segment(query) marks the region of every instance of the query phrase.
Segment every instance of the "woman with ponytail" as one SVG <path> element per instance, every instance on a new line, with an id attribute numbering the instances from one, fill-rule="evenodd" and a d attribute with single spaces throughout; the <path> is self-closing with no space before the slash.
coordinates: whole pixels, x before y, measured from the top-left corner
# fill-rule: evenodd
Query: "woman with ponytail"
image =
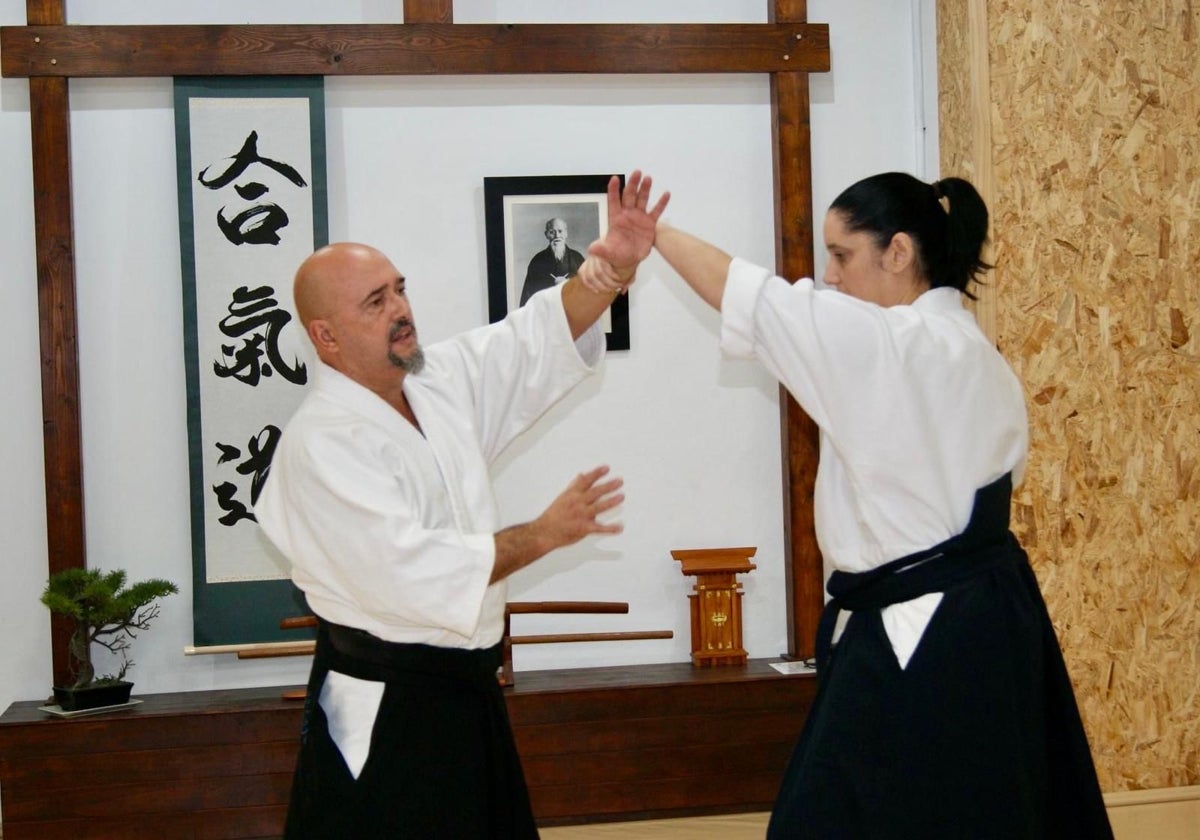
<path id="1" fill-rule="evenodd" d="M 1024 470 L 1029 435 L 1021 385 L 961 301 L 982 273 L 989 214 L 977 191 L 966 181 L 950 177 L 931 185 L 905 174 L 888 172 L 856 183 L 835 199 L 824 222 L 827 290 L 806 278 L 793 283 L 660 222 L 654 247 L 703 299 L 721 312 L 721 346 L 728 355 L 757 358 L 782 382 L 820 429 L 820 458 L 813 501 L 818 542 L 829 567 L 828 600 L 817 641 L 818 693 L 780 789 L 767 836 L 774 838 L 1112 838 L 1081 718 L 1052 625 L 1025 554 L 1009 529 L 1011 490 Z"/>

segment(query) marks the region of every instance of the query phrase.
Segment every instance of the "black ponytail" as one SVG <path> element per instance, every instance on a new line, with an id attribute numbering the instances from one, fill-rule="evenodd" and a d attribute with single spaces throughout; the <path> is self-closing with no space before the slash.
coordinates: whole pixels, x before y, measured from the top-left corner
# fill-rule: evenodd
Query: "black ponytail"
<path id="1" fill-rule="evenodd" d="M 979 276 L 992 267 L 982 259 L 982 250 L 987 241 L 988 211 L 980 195 L 968 181 L 953 177 L 927 184 L 906 173 L 892 172 L 869 177 L 854 184 L 835 199 L 830 209 L 840 212 L 849 231 L 868 232 L 880 248 L 886 248 L 897 232 L 906 232 L 914 241 L 917 251 L 919 273 L 929 281 L 932 288 L 952 287 L 974 299 L 967 287 L 972 282 L 981 282 Z"/>

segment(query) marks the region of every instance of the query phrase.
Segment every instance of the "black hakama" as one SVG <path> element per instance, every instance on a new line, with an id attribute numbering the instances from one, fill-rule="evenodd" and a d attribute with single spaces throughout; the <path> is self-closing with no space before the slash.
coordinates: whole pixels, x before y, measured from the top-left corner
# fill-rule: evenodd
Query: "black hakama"
<path id="1" fill-rule="evenodd" d="M 1054 630 L 1027 557 L 1009 530 L 1010 475 L 977 492 L 970 523 L 962 534 L 930 549 L 861 574 L 833 573 L 818 643 L 818 693 L 782 783 L 767 832 L 770 839 L 795 838 L 1026 838 L 1111 840 L 1112 834 L 1081 719 Z M 882 623 L 880 608 L 932 592 L 945 593 L 907 667 L 901 669 Z M 829 651 L 828 639 L 839 610 L 852 611 L 838 643 Z"/>
<path id="2" fill-rule="evenodd" d="M 301 746 L 294 778 L 285 836 L 289 840 L 373 840 L 377 838 L 427 840 L 524 840 L 538 836 L 497 673 L 500 662 L 500 647 L 484 650 L 447 649 L 417 644 L 391 644 L 361 631 L 321 622 L 306 702 Z M 328 671 L 386 684 L 372 734 L 369 755 L 357 779 L 353 778 L 328 730 L 327 719 L 318 701 Z"/>

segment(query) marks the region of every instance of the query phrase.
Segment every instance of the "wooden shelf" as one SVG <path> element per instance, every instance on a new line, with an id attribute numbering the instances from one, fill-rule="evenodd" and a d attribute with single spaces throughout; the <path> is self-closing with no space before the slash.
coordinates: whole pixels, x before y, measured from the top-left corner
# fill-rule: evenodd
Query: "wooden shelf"
<path id="1" fill-rule="evenodd" d="M 780 675 L 760 659 L 743 666 L 699 669 L 688 663 L 517 673 L 517 685 L 504 689 L 538 824 L 549 825 L 769 809 L 784 768 L 816 690 L 813 677 Z M 5 840 L 111 838 L 135 836 L 228 838 L 273 837 L 281 833 L 299 734 L 301 705 L 281 698 L 281 687 L 140 695 L 143 704 L 112 715 L 62 720 L 36 710 L 41 701 L 14 703 L 0 718 L 0 772 Z"/>

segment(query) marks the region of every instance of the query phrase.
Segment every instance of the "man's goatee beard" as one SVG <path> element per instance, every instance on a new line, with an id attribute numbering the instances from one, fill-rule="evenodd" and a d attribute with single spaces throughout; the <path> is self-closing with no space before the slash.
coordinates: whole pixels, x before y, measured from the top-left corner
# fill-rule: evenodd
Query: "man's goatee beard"
<path id="1" fill-rule="evenodd" d="M 551 243 L 550 247 L 553 255 L 558 260 L 562 260 L 566 251 L 566 246 L 565 242 L 560 242 L 558 243 Z"/>
<path id="2" fill-rule="evenodd" d="M 389 359 L 394 365 L 407 373 L 416 374 L 422 370 L 425 364 L 425 356 L 422 348 L 418 347 L 407 359 L 393 352 L 389 352 Z"/>

